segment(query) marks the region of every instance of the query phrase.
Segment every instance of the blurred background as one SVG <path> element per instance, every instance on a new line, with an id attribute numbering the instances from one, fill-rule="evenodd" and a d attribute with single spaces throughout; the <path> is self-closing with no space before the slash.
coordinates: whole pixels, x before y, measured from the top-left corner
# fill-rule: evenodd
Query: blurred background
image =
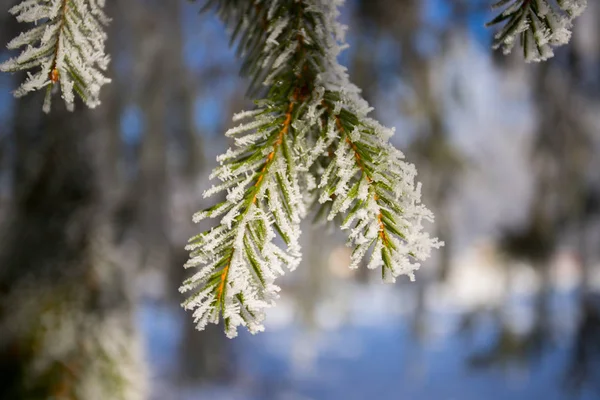
<path id="1" fill-rule="evenodd" d="M 436 213 L 436 223 L 428 229 L 447 243 L 417 274 L 417 282 L 382 285 L 377 271 L 349 271 L 349 249 L 344 246 L 344 235 L 305 224 L 302 267 L 282 281 L 282 298 L 268 314 L 265 333 L 228 340 L 218 326 L 199 333 L 179 305 L 182 299 L 177 290 L 184 277 L 185 243 L 190 236 L 210 226 L 191 224 L 192 213 L 210 204 L 201 197 L 217 155 L 229 147 L 225 136 L 232 113 L 251 106 L 226 30 L 213 14 L 198 14 L 199 4 L 173 0 L 108 0 L 112 84 L 104 88 L 101 108 L 68 113 L 57 98 L 50 116 L 42 114 L 39 94 L 15 101 L 10 94 L 23 76 L 0 74 L 0 399 L 286 399 L 600 399 L 600 20 L 600 5 L 593 1 L 577 23 L 572 41 L 547 63 L 527 66 L 519 53 L 506 57 L 490 50 L 492 31 L 484 29 L 492 0 L 348 0 L 342 14 L 351 47 L 341 59 L 383 123 L 398 128 L 393 141 L 418 168 L 426 203 Z M 24 29 L 6 12 L 14 0 L 0 0 L 0 43 L 4 44 Z M 11 56 L 1 49 L 0 61 Z"/>

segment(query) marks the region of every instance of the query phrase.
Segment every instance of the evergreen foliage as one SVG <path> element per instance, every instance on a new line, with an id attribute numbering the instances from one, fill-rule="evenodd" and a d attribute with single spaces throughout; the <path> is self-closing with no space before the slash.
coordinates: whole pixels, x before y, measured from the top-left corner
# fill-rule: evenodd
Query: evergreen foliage
<path id="1" fill-rule="evenodd" d="M 557 0 L 553 2 L 549 0 L 501 0 L 492 5 L 494 9 L 505 8 L 500 14 L 486 25 L 490 26 L 503 23 L 504 25 L 495 36 L 494 49 L 502 47 L 505 54 L 509 54 L 517 41 L 520 41 L 526 62 L 535 62 L 544 61 L 554 56 L 553 47 L 561 46 L 569 42 L 571 35 L 572 21 L 582 13 L 587 5 L 587 0 Z"/>
<path id="2" fill-rule="evenodd" d="M 109 58 L 105 53 L 105 45 L 106 35 L 103 28 L 109 21 L 103 10 L 105 0 L 25 0 L 10 9 L 19 22 L 34 23 L 32 28 L 22 33 L 7 44 L 9 49 L 25 48 L 19 56 L 0 64 L 0 70 L 7 72 L 36 69 L 35 73 L 28 73 L 27 79 L 15 92 L 15 97 L 20 97 L 30 92 L 45 88 L 46 94 L 43 108 L 45 112 L 50 112 L 52 91 L 59 84 L 63 99 L 70 110 L 74 109 L 75 93 L 92 109 L 100 104 L 99 98 L 100 88 L 106 83 L 111 81 L 101 73 L 107 68 Z"/>
<path id="3" fill-rule="evenodd" d="M 349 231 L 348 245 L 354 248 L 351 268 L 357 268 L 365 259 L 371 269 L 380 268 L 385 279 L 391 281 L 403 274 L 411 276 L 432 249 L 442 244 L 423 232 L 422 220 L 433 220 L 433 216 L 420 202 L 420 190 L 414 183 L 416 171 L 388 141 L 393 132 L 366 116 L 371 110 L 348 79 L 346 70 L 336 62 L 339 52 L 346 47 L 344 40 L 345 27 L 337 23 L 339 1 L 309 0 L 285 0 L 253 3 L 244 7 L 231 0 L 208 2 L 233 29 L 233 37 L 244 60 L 243 69 L 252 79 L 252 91 L 261 92 L 256 82 L 264 81 L 264 97 L 256 102 L 257 109 L 236 115 L 233 120 L 249 120 L 225 133 L 234 138 L 235 146 L 218 158 L 221 164 L 211 175 L 222 182 L 205 192 L 205 197 L 225 191 L 227 200 L 195 215 L 196 221 L 209 217 L 221 217 L 218 226 L 193 238 L 189 246 L 192 256 L 186 267 L 200 268 L 180 289 L 191 294 L 184 307 L 192 310 L 199 330 L 223 316 L 227 335 L 234 338 L 238 325 L 246 326 L 253 333 L 263 329 L 264 309 L 273 305 L 279 289 L 273 281 L 287 269 L 295 269 L 300 259 L 299 224 L 306 211 L 305 203 L 316 202 L 319 214 L 331 220 L 340 215 L 342 228 Z M 277 246 L 277 236 L 285 243 L 285 249 Z"/>

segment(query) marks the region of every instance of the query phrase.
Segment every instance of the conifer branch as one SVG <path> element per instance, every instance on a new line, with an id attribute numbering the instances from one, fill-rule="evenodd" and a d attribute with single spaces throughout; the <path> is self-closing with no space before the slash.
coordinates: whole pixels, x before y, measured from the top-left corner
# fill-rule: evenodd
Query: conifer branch
<path id="1" fill-rule="evenodd" d="M 249 122 L 229 130 L 225 135 L 236 136 L 236 146 L 217 159 L 222 163 L 212 174 L 223 182 L 208 190 L 205 196 L 227 190 L 227 200 L 197 214 L 196 221 L 208 217 L 221 217 L 221 222 L 217 227 L 192 239 L 188 247 L 192 252 L 188 267 L 196 267 L 200 270 L 183 284 L 181 290 L 193 292 L 183 307 L 193 309 L 197 328 L 202 329 L 210 322 L 216 323 L 222 313 L 228 337 L 234 337 L 238 326 L 247 326 L 252 333 L 263 330 L 264 309 L 272 305 L 279 289 L 274 282 L 286 266 L 292 269 L 300 262 L 299 223 L 305 212 L 305 199 L 301 192 L 310 192 L 329 208 L 329 219 L 345 214 L 344 229 L 351 228 L 349 244 L 355 248 L 351 267 L 355 268 L 371 252 L 370 268 L 382 267 L 384 278 L 390 282 L 403 273 L 411 276 L 419 264 L 413 264 L 410 259 L 424 260 L 432 249 L 442 244 L 422 232 L 422 220 L 432 220 L 433 216 L 420 202 L 419 188 L 414 186 L 415 170 L 388 141 L 391 132 L 366 116 L 370 107 L 359 95 L 360 90 L 350 83 L 345 69 L 337 61 L 338 53 L 348 46 L 343 42 L 345 28 L 337 22 L 339 1 L 311 0 L 266 0 L 239 4 L 239 0 L 222 0 L 209 2 L 234 29 L 233 36 L 239 38 L 238 51 L 244 60 L 242 72 L 252 78 L 251 87 L 260 81 L 266 96 L 257 102 L 258 109 L 240 114 L 233 119 L 254 118 Z M 279 249 L 273 242 L 278 234 L 287 245 L 287 250 Z M 263 22 L 252 24 L 248 18 Z"/>
<path id="2" fill-rule="evenodd" d="M 547 0 L 500 0 L 493 4 L 492 9 L 502 9 L 504 10 L 486 25 L 491 26 L 499 24 L 504 24 L 494 38 L 494 49 L 502 48 L 505 55 L 509 54 L 517 41 L 520 41 L 526 62 L 538 62 L 546 60 L 554 56 L 553 48 L 567 44 L 570 40 L 573 20 L 583 13 L 587 5 L 587 0 L 556 0 L 556 5 L 552 4 Z"/>
<path id="3" fill-rule="evenodd" d="M 20 55 L 0 64 L 0 70 L 7 72 L 25 71 L 35 69 L 35 73 L 28 72 L 28 77 L 14 93 L 16 97 L 21 97 L 29 92 L 46 88 L 46 93 L 43 110 L 49 113 L 53 89 L 59 85 L 62 93 L 62 97 L 69 109 L 73 110 L 76 93 L 91 109 L 100 104 L 99 96 L 100 88 L 111 80 L 103 75 L 108 65 L 109 57 L 105 55 L 105 45 L 106 35 L 102 27 L 109 21 L 103 11 L 104 0 L 26 0 L 10 9 L 19 22 L 34 23 L 34 27 L 16 37 L 6 46 L 11 49 L 25 48 Z"/>
<path id="4" fill-rule="evenodd" d="M 392 146 L 389 140 L 394 133 L 367 116 L 372 110 L 360 94 L 360 90 L 350 82 L 346 69 L 337 63 L 337 56 L 341 50 L 347 47 L 344 40 L 345 27 L 337 23 L 339 1 L 320 1 L 323 25 L 329 29 L 321 34 L 321 40 L 329 51 L 325 52 L 322 64 L 326 66 L 320 78 L 325 91 L 321 105 L 322 126 L 308 162 L 321 158 L 318 164 L 324 166 L 315 171 L 320 191 L 318 200 L 322 205 L 321 212 L 331 221 L 342 215 L 341 228 L 350 231 L 348 245 L 354 247 L 351 268 L 357 268 L 370 253 L 368 267 L 372 269 L 382 267 L 383 279 L 392 283 L 397 276 L 405 274 L 414 279 L 413 273 L 420 265 L 410 260 L 424 260 L 428 258 L 432 249 L 444 245 L 423 231 L 422 221 L 433 221 L 433 214 L 420 203 L 420 184 L 415 186 L 416 169 L 413 165 L 405 162 L 403 154 Z"/>
<path id="5" fill-rule="evenodd" d="M 318 201 L 327 209 L 327 219 L 331 221 L 339 215 L 343 215 L 341 229 L 350 230 L 348 245 L 354 247 L 350 268 L 358 268 L 361 262 L 370 254 L 367 267 L 371 269 L 382 268 L 382 279 L 392 283 L 399 275 L 407 275 L 414 281 L 414 272 L 420 265 L 410 260 L 426 260 L 432 249 L 444 245 L 423 231 L 422 220 L 433 222 L 433 214 L 420 203 L 420 185 L 414 187 L 416 172 L 414 166 L 403 161 L 404 155 L 388 143 L 390 131 L 367 118 L 359 118 L 344 107 L 337 114 L 333 112 L 331 105 L 325 105 L 327 117 L 335 122 L 331 124 L 339 135 L 339 139 L 333 144 L 331 161 L 323 173 L 318 187 L 322 190 Z"/>
<path id="6" fill-rule="evenodd" d="M 300 262 L 299 223 L 305 211 L 296 165 L 297 157 L 295 149 L 302 133 L 300 121 L 310 97 L 306 87 L 309 81 L 310 68 L 296 68 L 306 60 L 306 43 L 298 28 L 302 23 L 303 15 L 298 9 L 304 6 L 298 3 L 286 8 L 266 10 L 251 3 L 250 13 L 235 13 L 244 20 L 255 13 L 254 17 L 287 14 L 285 24 L 265 23 L 266 31 L 252 33 L 261 39 L 253 43 L 252 34 L 245 32 L 239 45 L 255 78 L 264 77 L 267 92 L 265 98 L 257 102 L 258 109 L 234 115 L 234 120 L 252 118 L 252 121 L 230 129 L 225 135 L 235 137 L 235 147 L 217 158 L 222 165 L 211 174 L 223 182 L 205 192 L 205 197 L 227 190 L 227 200 L 195 215 L 196 221 L 209 217 L 221 217 L 220 225 L 192 239 L 188 248 L 193 253 L 186 266 L 200 268 L 198 272 L 183 284 L 181 292 L 194 291 L 183 305 L 186 309 L 192 309 L 198 329 L 202 329 L 209 323 L 217 323 L 222 315 L 225 322 L 226 335 L 236 337 L 238 325 L 245 326 L 253 333 L 263 330 L 264 309 L 273 305 L 279 289 L 274 283 L 275 279 L 284 273 L 283 266 L 293 270 Z M 288 249 L 282 250 L 273 242 L 278 235 L 285 243 Z M 235 23 L 239 30 L 248 25 L 242 20 Z M 226 19 L 231 16 L 224 7 L 219 9 Z"/>
<path id="7" fill-rule="evenodd" d="M 246 129 L 256 126 L 251 132 L 237 139 L 238 147 L 219 158 L 223 165 L 212 174 L 225 182 L 220 186 L 215 186 L 206 192 L 205 197 L 224 190 L 228 191 L 226 201 L 197 214 L 194 221 L 224 215 L 219 226 L 192 239 L 188 249 L 192 251 L 192 257 L 185 267 L 202 267 L 200 271 L 185 282 L 181 292 L 195 291 L 184 304 L 185 309 L 195 309 L 194 316 L 198 328 L 203 329 L 208 322 L 218 323 L 220 313 L 224 317 L 226 333 L 230 337 L 236 337 L 238 325 L 246 325 L 252 334 L 262 330 L 263 309 L 272 305 L 279 289 L 274 283 L 275 278 L 283 274 L 282 265 L 292 269 L 299 263 L 299 222 L 303 210 L 293 160 L 291 155 L 289 134 L 294 110 L 298 98 L 295 92 L 285 109 L 261 109 L 253 123 L 230 130 L 228 135 L 237 135 Z M 287 252 L 280 249 L 272 242 L 276 235 L 276 230 L 289 247 Z"/>

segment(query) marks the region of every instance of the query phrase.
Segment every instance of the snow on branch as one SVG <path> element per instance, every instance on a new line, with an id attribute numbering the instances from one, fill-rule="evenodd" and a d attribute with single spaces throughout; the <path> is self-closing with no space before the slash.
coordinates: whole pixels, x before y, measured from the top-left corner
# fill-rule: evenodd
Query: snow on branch
<path id="1" fill-rule="evenodd" d="M 323 11 L 324 26 L 329 30 L 320 33 L 324 48 L 328 49 L 322 62 L 326 66 L 319 79 L 326 89 L 321 105 L 323 120 L 317 141 L 318 145 L 311 147 L 319 154 L 309 157 L 313 160 L 320 156 L 314 175 L 318 180 L 320 211 L 330 221 L 341 215 L 341 229 L 349 231 L 348 245 L 353 247 L 351 268 L 358 268 L 365 260 L 369 269 L 381 268 L 383 281 L 394 282 L 399 275 L 407 275 L 413 281 L 415 271 L 421 265 L 417 262 L 429 258 L 431 250 L 444 244 L 430 237 L 424 230 L 423 221 L 433 222 L 433 214 L 421 203 L 420 184 L 415 185 L 416 171 L 415 166 L 404 161 L 404 155 L 389 142 L 394 131 L 384 127 L 367 115 L 372 110 L 360 95 L 360 90 L 350 82 L 345 68 L 337 63 L 337 54 L 346 47 L 344 40 L 345 27 L 337 22 L 340 0 L 332 1 L 319 0 L 318 4 Z"/>
<path id="2" fill-rule="evenodd" d="M 326 101 L 327 117 L 333 121 L 331 125 L 338 137 L 337 143 L 329 147 L 335 151 L 321 176 L 318 186 L 321 190 L 319 200 L 325 209 L 324 215 L 331 221 L 339 215 L 343 215 L 341 228 L 349 231 L 348 245 L 353 247 L 351 268 L 358 268 L 364 259 L 368 259 L 367 268 L 372 269 L 381 268 L 383 281 L 394 282 L 399 275 L 406 275 L 415 280 L 414 273 L 420 265 L 417 261 L 427 260 L 432 249 L 443 245 L 423 231 L 423 221 L 433 222 L 433 214 L 420 203 L 420 185 L 415 186 L 416 169 L 413 165 L 406 162 L 402 153 L 389 144 L 388 140 L 393 132 L 381 126 L 375 121 L 350 111 L 350 107 L 342 107 L 338 113 L 332 112 L 332 105 Z"/>
<path id="3" fill-rule="evenodd" d="M 103 28 L 109 21 L 103 10 L 105 0 L 24 0 L 9 10 L 21 22 L 35 24 L 32 28 L 22 33 L 7 44 L 9 49 L 24 48 L 20 55 L 0 64 L 0 70 L 7 72 L 28 71 L 26 79 L 14 93 L 16 97 L 21 97 L 30 92 L 46 88 L 46 94 L 43 109 L 46 113 L 50 111 L 52 94 L 59 85 L 62 97 L 70 110 L 74 109 L 75 95 L 79 96 L 89 107 L 93 108 L 100 104 L 99 95 L 101 87 L 110 81 L 103 73 L 106 69 L 110 59 L 105 53 L 105 45 L 106 35 Z"/>
<path id="4" fill-rule="evenodd" d="M 294 269 L 299 261 L 300 218 L 304 211 L 289 137 L 292 115 L 295 110 L 297 97 L 292 97 L 285 107 L 262 108 L 254 117 L 254 121 L 232 129 L 228 133 L 236 136 L 237 148 L 220 157 L 221 165 L 212 175 L 223 183 L 205 191 L 206 197 L 222 192 L 227 192 L 225 201 L 194 215 L 195 222 L 210 217 L 221 217 L 220 225 L 191 239 L 188 248 L 192 253 L 186 267 L 201 268 L 198 272 L 185 281 L 179 291 L 192 293 L 184 304 L 184 308 L 192 310 L 198 329 L 203 329 L 209 322 L 218 323 L 221 313 L 224 319 L 227 336 L 236 337 L 238 325 L 246 326 L 253 333 L 263 330 L 264 309 L 272 305 L 280 288 L 274 284 L 275 279 L 284 273 L 284 267 Z M 286 242 L 287 249 L 282 249 L 273 243 L 277 233 Z"/>
<path id="5" fill-rule="evenodd" d="M 257 109 L 234 115 L 234 121 L 249 120 L 229 130 L 224 134 L 234 140 L 234 146 L 218 158 L 221 165 L 213 171 L 211 178 L 221 181 L 205 192 L 206 197 L 226 192 L 226 200 L 196 214 L 194 218 L 196 222 L 206 218 L 220 218 L 220 223 L 214 228 L 191 239 L 188 248 L 192 254 L 186 266 L 199 269 L 181 286 L 180 291 L 192 293 L 182 305 L 192 311 L 198 329 L 203 329 L 209 323 L 217 323 L 223 317 L 227 337 L 236 337 L 238 326 L 245 326 L 252 334 L 263 330 L 264 310 L 273 305 L 279 291 L 274 279 L 284 274 L 285 268 L 293 270 L 300 262 L 300 221 L 306 211 L 299 183 L 296 152 L 294 147 L 301 131 L 296 124 L 309 98 L 303 89 L 306 82 L 304 74 L 296 68 L 305 56 L 304 37 L 295 29 L 267 24 L 268 15 L 286 13 L 300 18 L 299 5 L 290 4 L 290 10 L 280 9 L 278 13 L 264 7 L 264 3 L 240 12 L 236 1 L 224 1 L 216 5 L 223 19 L 236 26 L 233 35 L 240 37 L 239 50 L 245 58 L 243 69 L 249 68 L 255 82 L 260 78 L 270 81 L 266 96 L 257 102 Z M 284 249 L 275 243 L 277 237 L 285 244 Z"/>
<path id="6" fill-rule="evenodd" d="M 181 286 L 181 291 L 192 293 L 182 306 L 192 310 L 198 328 L 203 329 L 209 323 L 217 323 L 222 315 L 228 337 L 236 336 L 238 326 L 245 326 L 253 333 L 263 330 L 264 309 L 273 305 L 279 289 L 273 282 L 288 268 L 293 270 L 300 261 L 299 224 L 308 203 L 316 198 L 321 202 L 320 211 L 327 210 L 329 220 L 342 215 L 342 229 L 350 230 L 348 245 L 354 248 L 351 269 L 368 260 L 368 268 L 381 268 L 385 281 L 394 281 L 398 275 L 407 275 L 412 279 L 420 261 L 428 257 L 432 248 L 443 245 L 423 231 L 422 221 L 433 221 L 433 215 L 420 202 L 420 189 L 414 182 L 416 171 L 388 141 L 392 133 L 367 116 L 371 109 L 360 95 L 360 90 L 349 81 L 346 69 L 337 62 L 338 54 L 348 46 L 344 43 L 345 27 L 337 22 L 340 0 L 268 0 L 241 2 L 237 0 L 214 0 L 209 3 L 229 25 L 243 61 L 242 73 L 251 79 L 251 93 L 265 93 L 255 109 L 234 116 L 234 120 L 250 120 L 225 132 L 236 144 L 217 160 L 222 164 L 211 175 L 221 181 L 206 192 L 206 196 L 226 192 L 226 200 L 196 214 L 196 221 L 209 217 L 221 219 L 216 227 L 193 238 L 188 248 L 192 253 L 186 266 L 199 269 Z M 275 245 L 277 236 L 284 240 L 286 249 Z"/>
<path id="7" fill-rule="evenodd" d="M 492 9 L 500 9 L 504 10 L 486 25 L 491 26 L 498 24 L 504 24 L 494 38 L 494 49 L 502 48 L 505 54 L 510 54 L 518 40 L 523 48 L 525 60 L 529 62 L 541 62 L 553 57 L 553 47 L 561 46 L 568 43 L 571 37 L 571 31 L 574 19 L 582 14 L 587 5 L 587 0 L 501 0 L 492 5 Z"/>

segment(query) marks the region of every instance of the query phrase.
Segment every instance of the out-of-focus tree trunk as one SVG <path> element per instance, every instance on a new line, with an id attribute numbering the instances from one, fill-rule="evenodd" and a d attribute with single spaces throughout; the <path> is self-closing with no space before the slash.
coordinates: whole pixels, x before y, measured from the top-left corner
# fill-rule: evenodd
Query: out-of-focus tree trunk
<path id="1" fill-rule="evenodd" d="M 143 131 L 137 183 L 134 189 L 139 203 L 139 229 L 143 255 L 142 266 L 157 268 L 163 270 L 170 265 L 170 238 L 169 234 L 170 224 L 168 211 L 169 197 L 169 185 L 167 167 L 167 108 L 165 103 L 168 98 L 168 89 L 172 82 L 169 72 L 170 59 L 168 58 L 169 34 L 163 19 L 165 8 L 172 5 L 148 5 L 135 2 L 134 30 L 136 60 L 134 70 L 137 86 L 135 98 L 141 110 L 143 118 Z"/>
<path id="2" fill-rule="evenodd" d="M 143 379 L 139 372 L 136 335 L 132 325 L 131 313 L 122 270 L 108 257 L 101 231 L 103 214 L 94 154 L 95 138 L 89 111 L 83 109 L 68 114 L 60 101 L 56 101 L 51 115 L 41 115 L 40 96 L 31 96 L 18 102 L 15 117 L 14 197 L 0 243 L 0 373 L 3 381 L 0 385 L 0 399 L 42 399 L 61 396 L 79 399 L 134 399 L 142 397 Z"/>
<path id="3" fill-rule="evenodd" d="M 144 370 L 138 338 L 133 325 L 127 271 L 113 259 L 110 242 L 105 239 L 107 220 L 103 186 L 111 179 L 101 179 L 99 171 L 108 150 L 99 144 L 101 138 L 96 134 L 111 130 L 81 104 L 75 113 L 67 112 L 60 97 L 56 95 L 51 114 L 45 115 L 41 112 L 42 99 L 39 93 L 16 101 L 11 133 L 12 153 L 12 199 L 6 217 L 0 225 L 0 399 L 42 399 L 53 398 L 90 399 L 144 399 L 145 393 Z M 21 29 L 12 18 L 9 26 L 2 27 L 14 33 Z"/>
<path id="4" fill-rule="evenodd" d="M 102 106 L 92 114 L 94 123 L 98 130 L 99 156 L 99 179 L 103 190 L 104 198 L 110 208 L 114 208 L 125 188 L 125 181 L 123 171 L 123 145 L 121 127 L 121 119 L 124 107 L 127 101 L 127 91 L 122 75 L 118 73 L 116 66 L 124 50 L 121 44 L 123 38 L 124 22 L 122 18 L 113 18 L 108 28 L 107 48 L 111 58 L 107 74 L 113 81 L 102 89 Z M 112 0 L 107 3 L 106 10 L 107 14 L 112 16 L 119 15 L 129 12 L 130 3 L 126 0 Z"/>
<path id="5" fill-rule="evenodd" d="M 185 63 L 184 51 L 183 22 L 181 17 L 182 11 L 182 3 L 178 2 L 164 7 L 162 12 L 166 26 L 166 31 L 169 35 L 167 48 L 169 63 L 168 76 L 173 85 L 170 89 L 169 125 L 174 135 L 180 160 L 177 165 L 185 178 L 194 179 L 204 164 L 201 139 L 195 127 L 194 114 L 194 108 L 197 89 L 196 79 L 192 76 Z"/>

